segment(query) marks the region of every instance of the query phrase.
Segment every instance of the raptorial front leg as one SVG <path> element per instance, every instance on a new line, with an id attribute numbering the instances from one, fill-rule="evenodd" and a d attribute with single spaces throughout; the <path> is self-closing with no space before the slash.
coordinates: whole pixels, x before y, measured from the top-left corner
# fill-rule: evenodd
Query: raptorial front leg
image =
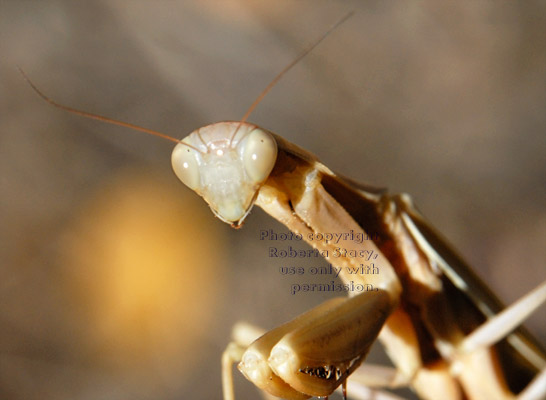
<path id="1" fill-rule="evenodd" d="M 251 335 L 241 333 L 241 324 L 236 328 L 234 337 L 239 338 L 240 343 L 230 343 L 223 356 L 224 392 L 225 400 L 233 400 L 232 365 L 235 361 L 241 360 L 237 368 L 258 387 L 274 396 L 292 400 L 308 399 L 313 396 L 327 397 L 339 386 L 345 383 L 348 378 L 362 362 L 370 349 L 389 314 L 390 306 L 389 296 L 382 290 L 363 293 L 351 298 L 335 298 L 327 301 L 289 322 L 274 329 L 259 337 L 243 351 L 245 343 Z"/>
<path id="2" fill-rule="evenodd" d="M 347 380 L 347 390 L 348 398 L 354 400 L 405 400 L 404 398 L 387 391 L 389 389 L 408 387 L 411 383 L 405 379 L 404 374 L 392 367 L 368 364 L 361 364 L 350 376 Z M 241 359 L 245 349 L 255 340 L 264 334 L 264 330 L 253 325 L 239 322 L 235 325 L 232 332 L 232 336 L 233 342 L 230 343 L 224 352 L 222 360 L 222 367 L 224 390 L 224 400 L 235 400 L 232 378 L 233 363 L 238 363 Z M 273 400 L 279 398 L 264 391 L 260 393 L 265 400 Z M 337 391 L 341 391 L 339 387 Z"/>

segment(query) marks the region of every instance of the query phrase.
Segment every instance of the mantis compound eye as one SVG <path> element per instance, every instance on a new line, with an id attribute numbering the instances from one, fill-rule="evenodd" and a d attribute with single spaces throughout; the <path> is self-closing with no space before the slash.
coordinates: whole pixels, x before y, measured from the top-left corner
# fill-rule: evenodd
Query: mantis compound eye
<path id="1" fill-rule="evenodd" d="M 187 186 L 194 191 L 200 187 L 200 178 L 198 158 L 199 155 L 197 151 L 187 146 L 182 142 L 176 145 L 172 153 L 171 160 L 173 169 L 177 177 Z"/>
<path id="2" fill-rule="evenodd" d="M 270 134 L 259 129 L 255 129 L 241 142 L 242 158 L 244 168 L 249 178 L 255 183 L 261 183 L 268 177 L 275 164 L 277 156 L 277 146 L 276 142 Z"/>

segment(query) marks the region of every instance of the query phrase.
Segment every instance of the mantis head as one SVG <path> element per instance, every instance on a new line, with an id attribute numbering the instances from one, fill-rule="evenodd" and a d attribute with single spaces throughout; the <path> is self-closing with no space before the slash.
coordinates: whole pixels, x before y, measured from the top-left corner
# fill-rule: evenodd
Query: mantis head
<path id="1" fill-rule="evenodd" d="M 171 159 L 174 172 L 183 183 L 202 197 L 210 206 L 215 215 L 223 221 L 237 228 L 241 225 L 251 209 L 259 189 L 269 175 L 275 164 L 277 156 L 277 144 L 272 135 L 252 124 L 237 122 L 220 122 L 195 130 L 174 147 Z"/>

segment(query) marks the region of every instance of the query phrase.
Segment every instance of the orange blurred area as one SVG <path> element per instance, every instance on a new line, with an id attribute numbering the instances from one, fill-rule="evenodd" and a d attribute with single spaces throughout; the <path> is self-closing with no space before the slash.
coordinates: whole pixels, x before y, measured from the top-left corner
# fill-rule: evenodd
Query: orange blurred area
<path id="1" fill-rule="evenodd" d="M 96 386 L 97 396 L 112 391 L 107 386 L 129 386 L 123 392 L 157 390 L 158 385 L 165 390 L 175 390 L 196 367 L 202 364 L 203 353 L 207 354 L 208 338 L 214 323 L 219 302 L 225 291 L 226 263 L 225 240 L 211 222 L 210 212 L 196 196 L 192 196 L 175 181 L 140 168 L 122 170 L 104 181 L 79 204 L 57 232 L 47 237 L 47 249 L 38 260 L 27 254 L 17 270 L 12 270 L 10 279 L 3 281 L 2 334 L 2 355 L 0 359 L 0 383 L 5 397 L 54 398 L 91 393 L 85 386 Z"/>
<path id="2" fill-rule="evenodd" d="M 64 288 L 73 318 L 88 327 L 84 334 L 86 343 L 98 362 L 121 368 L 150 368 L 150 362 L 153 368 L 174 374 L 183 374 L 199 354 L 199 339 L 209 328 L 214 315 L 214 305 L 221 293 L 225 270 L 225 248 L 220 236 L 207 221 L 210 217 L 208 210 L 197 207 L 198 198 L 181 195 L 171 182 L 140 170 L 123 172 L 104 184 L 81 208 L 62 236 L 60 247 Z"/>

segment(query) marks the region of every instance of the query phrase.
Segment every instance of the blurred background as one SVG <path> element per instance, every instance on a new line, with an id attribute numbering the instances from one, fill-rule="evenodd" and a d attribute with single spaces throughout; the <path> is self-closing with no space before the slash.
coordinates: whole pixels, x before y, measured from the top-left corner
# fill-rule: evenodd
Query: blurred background
<path id="1" fill-rule="evenodd" d="M 18 64 L 44 92 L 61 103 L 181 137 L 204 124 L 240 118 L 267 83 L 288 63 L 350 9 L 357 13 L 284 77 L 249 119 L 318 155 L 330 168 L 361 182 L 411 194 L 422 213 L 454 244 L 505 302 L 512 302 L 546 278 L 546 179 L 546 5 L 541 1 L 511 2 L 464 1 L 460 2 L 302 1 L 136 1 L 0 0 L 0 399 L 221 399 L 220 356 L 228 342 L 232 325 L 242 319 L 270 329 L 327 298 L 313 293 L 290 295 L 292 279 L 278 273 L 287 262 L 267 259 L 267 247 L 278 244 L 258 240 L 261 229 L 285 230 L 260 210 L 254 210 L 243 229 L 236 231 L 214 218 L 205 203 L 176 180 L 170 166 L 171 142 L 67 114 L 42 102 L 16 70 Z M 546 307 L 529 319 L 528 327 L 543 344 L 546 340 Z M 257 390 L 236 373 L 238 399 L 257 398 Z M 376 349 L 369 359 L 379 363 L 382 350 Z"/>

